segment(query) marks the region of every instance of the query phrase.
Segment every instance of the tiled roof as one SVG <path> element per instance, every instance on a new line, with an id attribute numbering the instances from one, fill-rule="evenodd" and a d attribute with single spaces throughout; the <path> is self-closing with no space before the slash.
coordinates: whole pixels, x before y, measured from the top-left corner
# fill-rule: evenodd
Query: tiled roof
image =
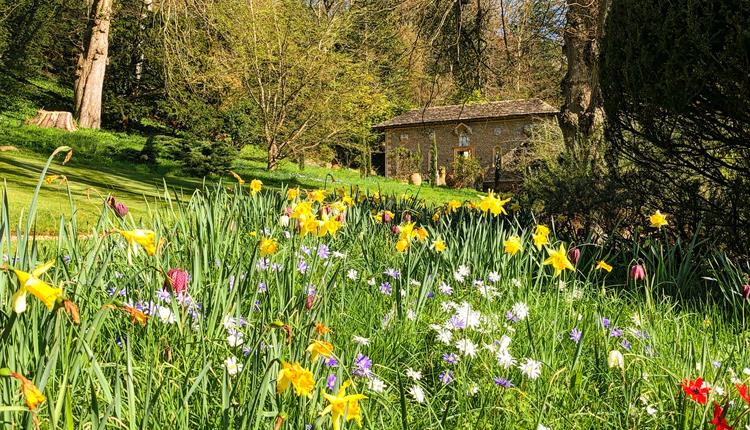
<path id="1" fill-rule="evenodd" d="M 471 104 L 440 106 L 414 109 L 374 126 L 375 129 L 379 129 L 416 124 L 429 124 L 470 120 L 503 118 L 530 115 L 553 115 L 559 113 L 557 109 L 539 99 L 524 99 L 520 100 L 497 101 L 479 104 Z"/>

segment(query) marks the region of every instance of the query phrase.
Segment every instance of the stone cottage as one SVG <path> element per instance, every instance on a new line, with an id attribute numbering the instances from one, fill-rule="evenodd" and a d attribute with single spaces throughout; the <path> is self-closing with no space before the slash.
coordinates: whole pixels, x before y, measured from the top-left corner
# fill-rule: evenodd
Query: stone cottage
<path id="1" fill-rule="evenodd" d="M 513 166 L 519 150 L 531 135 L 532 125 L 541 121 L 553 122 L 559 110 L 539 99 L 525 99 L 473 104 L 442 106 L 414 109 L 375 126 L 376 130 L 384 131 L 385 137 L 385 159 L 384 164 L 385 176 L 404 178 L 417 171 L 426 178 L 430 171 L 430 155 L 433 139 L 436 141 L 438 166 L 444 166 L 450 174 L 454 161 L 460 157 L 476 157 L 484 170 L 484 186 L 498 189 L 509 188 L 520 179 L 519 173 Z"/>

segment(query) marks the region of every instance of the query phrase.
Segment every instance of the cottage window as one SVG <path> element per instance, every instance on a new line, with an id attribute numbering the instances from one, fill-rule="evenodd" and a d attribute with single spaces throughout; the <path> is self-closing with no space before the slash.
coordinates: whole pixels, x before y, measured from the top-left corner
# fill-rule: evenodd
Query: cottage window
<path id="1" fill-rule="evenodd" d="M 472 157 L 473 149 L 468 147 L 460 147 L 454 149 L 454 159 L 464 158 L 468 158 Z"/>
<path id="2" fill-rule="evenodd" d="M 469 135 L 465 133 L 461 133 L 459 136 L 458 146 L 461 147 L 466 147 L 470 146 L 470 137 Z"/>

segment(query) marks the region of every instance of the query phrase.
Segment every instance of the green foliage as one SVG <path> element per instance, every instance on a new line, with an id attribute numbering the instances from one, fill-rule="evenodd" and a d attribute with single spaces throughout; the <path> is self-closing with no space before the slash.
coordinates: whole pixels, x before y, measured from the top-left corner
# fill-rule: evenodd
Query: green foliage
<path id="1" fill-rule="evenodd" d="M 607 137 L 612 141 L 612 172 L 617 174 L 617 180 L 630 194 L 640 194 L 637 204 L 669 211 L 685 238 L 697 233 L 716 239 L 737 252 L 747 254 L 746 244 L 750 238 L 750 119 L 749 81 L 746 72 L 750 67 L 750 34 L 745 27 L 750 17 L 750 7 L 746 2 L 720 1 L 704 2 L 689 0 L 673 2 L 654 2 L 643 0 L 614 0 L 607 22 L 600 73 L 607 117 Z"/>
<path id="2" fill-rule="evenodd" d="M 176 140 L 176 145 L 169 149 L 172 158 L 178 161 L 184 173 L 191 176 L 200 177 L 215 174 L 226 173 L 230 168 L 238 152 L 229 142 L 220 140 L 213 142 L 191 137 Z"/>
<path id="3" fill-rule="evenodd" d="M 549 253 L 532 245 L 533 220 L 513 215 L 496 217 L 465 207 L 432 222 L 433 207 L 412 198 L 350 194 L 359 203 L 346 210 L 346 224 L 333 236 L 304 235 L 279 225 L 279 217 L 289 205 L 284 189 L 249 195 L 246 188 L 206 187 L 178 205 L 166 189 L 144 216 L 119 218 L 104 207 L 91 231 L 79 229 L 73 204 L 62 219 L 56 240 L 42 240 L 34 235 L 40 197 L 35 193 L 21 222 L 9 218 L 8 195 L 0 202 L 0 226 L 18 225 L 12 239 L 7 227 L 0 230 L 0 247 L 14 268 L 28 272 L 48 260 L 56 265 L 38 278 L 63 290 L 64 297 L 77 303 L 81 325 L 77 325 L 61 305 L 50 310 L 30 294 L 25 312 L 17 314 L 7 306 L 20 284 L 12 270 L 0 271 L 0 381 L 2 424 L 31 429 L 36 421 L 51 428 L 94 428 L 111 421 L 124 428 L 272 430 L 280 418 L 287 428 L 331 428 L 330 415 L 319 414 L 328 405 L 322 393 L 335 392 L 349 377 L 355 381 L 346 394 L 362 393 L 363 429 L 466 429 L 526 429 L 538 427 L 586 429 L 705 427 L 707 407 L 689 400 L 679 383 L 700 376 L 711 384 L 711 397 L 723 405 L 742 402 L 733 385 L 750 359 L 747 315 L 750 301 L 740 298 L 745 266 L 723 264 L 718 251 L 715 272 L 696 265 L 692 254 L 701 242 L 671 245 L 652 229 L 635 239 L 636 246 L 618 249 L 610 243 L 582 242 L 576 269 L 559 275 L 543 264 Z M 414 240 L 408 253 L 394 253 L 393 223 L 377 223 L 371 213 L 387 209 L 402 217 L 406 212 L 430 233 L 427 241 Z M 308 398 L 295 395 L 293 389 L 276 392 L 281 362 L 299 363 L 311 372 L 315 385 Z M 154 256 L 134 251 L 116 231 L 139 228 L 151 229 L 159 246 Z M 34 414 L 25 409 L 17 380 L 7 377 L 11 370 L 27 376 L 47 397 Z M 338 366 L 329 367 L 305 351 L 313 339 L 330 340 Z M 188 271 L 187 297 L 172 294 L 166 272 L 177 267 Z M 372 359 L 371 378 L 351 376 L 358 353 Z M 734 428 L 743 428 L 750 419 L 741 407 L 728 407 L 726 417 Z M 498 251 L 510 235 L 518 235 L 525 247 L 515 257 Z M 278 251 L 265 257 L 259 254 L 260 234 L 278 241 Z M 648 277 L 636 282 L 628 278 L 629 265 L 642 259 Z M 141 326 L 124 310 L 125 303 L 148 311 L 147 321 Z M 34 173 L 40 187 L 49 168 L 57 168 L 53 156 Z M 680 300 L 669 293 L 686 289 L 698 292 L 695 302 Z M 529 359 L 539 363 L 539 374 L 532 378 L 521 371 Z M 622 352 L 624 367 L 613 367 L 607 362 L 610 351 Z M 517 363 L 504 367 L 497 358 L 501 346 Z M 593 267 L 603 258 L 616 268 L 610 275 Z M 438 237 L 448 245 L 443 254 L 431 249 L 431 240 Z M 734 301 L 718 301 L 709 292 L 726 291 Z M 318 321 L 333 331 L 323 335 L 314 330 Z M 451 330 L 450 342 L 443 331 L 463 321 L 464 328 Z M 414 398 L 415 386 L 425 391 L 424 402 Z M 337 378 L 332 391 L 324 386 L 332 373 Z M 304 250 L 328 246 L 331 255 Z M 422 373 L 416 381 L 407 376 L 407 368 Z M 372 377 L 384 382 L 384 390 L 375 390 Z M 445 354 L 454 354 L 461 359 L 449 364 Z M 553 228 L 551 246 L 561 245 Z M 502 387 L 499 378 L 507 379 L 514 386 Z M 472 274 L 461 281 L 459 274 L 467 269 Z M 355 336 L 370 339 L 366 344 L 356 343 Z M 392 294 L 380 292 L 387 281 Z M 308 269 L 297 270 L 301 258 Z M 383 273 L 397 269 L 399 277 Z M 243 365 L 236 373 L 232 362 Z M 573 328 L 581 334 L 574 342 Z"/>

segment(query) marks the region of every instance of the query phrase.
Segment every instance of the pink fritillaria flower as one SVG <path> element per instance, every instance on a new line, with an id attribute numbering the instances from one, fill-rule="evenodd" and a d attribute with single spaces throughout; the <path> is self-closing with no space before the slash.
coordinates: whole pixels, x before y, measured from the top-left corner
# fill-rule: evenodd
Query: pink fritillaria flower
<path id="1" fill-rule="evenodd" d="M 571 261 L 573 265 L 577 265 L 581 255 L 581 253 L 580 249 L 576 247 L 572 247 L 569 251 L 568 253 L 568 257 L 570 261 Z"/>
<path id="2" fill-rule="evenodd" d="M 644 266 L 641 264 L 636 264 L 631 267 L 630 272 L 630 278 L 636 281 L 643 280 L 646 278 L 646 272 Z"/>
<path id="3" fill-rule="evenodd" d="M 168 279 L 166 283 L 169 285 L 174 293 L 179 295 L 183 294 L 187 292 L 189 277 L 188 273 L 184 270 L 180 268 L 171 268 L 167 273 Z"/>

